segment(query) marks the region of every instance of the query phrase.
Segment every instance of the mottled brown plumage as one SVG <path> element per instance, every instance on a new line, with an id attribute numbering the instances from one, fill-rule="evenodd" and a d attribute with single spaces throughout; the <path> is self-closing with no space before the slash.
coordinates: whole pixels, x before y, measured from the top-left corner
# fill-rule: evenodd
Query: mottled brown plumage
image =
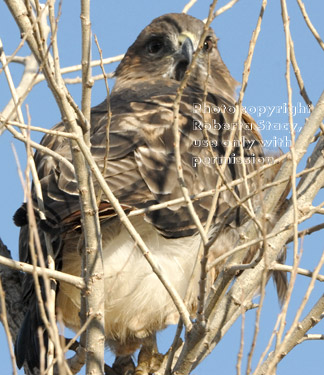
<path id="1" fill-rule="evenodd" d="M 116 82 L 110 98 L 112 114 L 109 136 L 109 156 L 104 176 L 114 194 L 127 211 L 182 197 L 174 155 L 173 106 L 179 85 L 198 45 L 204 26 L 203 22 L 184 14 L 169 14 L 156 19 L 143 30 L 126 54 L 116 71 Z M 178 313 L 167 292 L 150 268 L 114 212 L 107 198 L 103 195 L 99 206 L 102 232 L 105 279 L 105 330 L 107 344 L 119 355 L 129 355 L 148 338 L 168 324 L 177 323 Z M 192 196 L 214 188 L 219 177 L 214 163 L 221 164 L 227 149 L 234 118 L 235 92 L 236 81 L 230 75 L 219 54 L 215 34 L 211 28 L 182 95 L 179 116 L 180 145 L 184 182 Z M 178 293 L 184 298 L 190 312 L 194 317 L 197 301 L 200 268 L 197 260 L 200 237 L 185 203 L 180 203 L 132 219 L 133 223 Z M 80 210 L 77 184 L 73 169 L 47 155 L 37 152 L 35 158 L 44 198 L 47 221 L 38 225 L 50 234 L 57 256 L 57 268 L 80 276 L 81 260 L 78 250 L 80 234 Z M 248 218 L 245 211 L 238 207 L 232 192 L 226 190 L 220 194 L 212 226 L 211 233 L 220 227 L 225 216 L 226 224 L 209 252 L 212 259 L 234 247 L 239 237 L 239 228 Z M 245 114 L 242 119 L 244 156 L 236 142 L 224 171 L 226 181 L 230 182 L 242 176 L 243 157 L 247 174 L 255 170 L 264 160 L 261 138 L 252 119 Z M 30 308 L 16 345 L 19 366 L 26 358 L 33 367 L 38 362 L 36 329 L 41 323 L 30 277 L 26 275 L 25 292 Z M 106 100 L 91 111 L 91 152 L 98 166 L 103 170 L 106 146 L 107 104 Z M 77 289 L 60 282 L 56 307 L 61 310 L 65 324 L 76 331 L 79 327 L 80 294 Z M 60 136 L 46 135 L 42 141 L 43 145 L 72 160 L 69 140 Z M 28 228 L 20 210 L 16 221 L 23 224 L 20 239 L 20 258 L 25 261 L 30 261 L 28 253 Z M 194 200 L 194 207 L 203 225 L 210 211 L 212 196 Z M 261 175 L 249 180 L 249 190 L 254 192 L 265 177 Z M 243 183 L 233 189 L 242 200 L 247 192 Z M 211 285 L 220 270 L 220 266 L 208 275 L 207 286 Z M 256 208 L 260 198 L 254 197 L 251 202 Z M 65 124 L 61 123 L 53 128 L 63 131 Z M 211 147 L 206 147 L 207 141 L 213 141 Z M 233 139 L 239 141 L 238 130 Z M 207 96 L 203 98 L 206 84 Z M 97 192 L 99 187 L 95 180 Z"/>

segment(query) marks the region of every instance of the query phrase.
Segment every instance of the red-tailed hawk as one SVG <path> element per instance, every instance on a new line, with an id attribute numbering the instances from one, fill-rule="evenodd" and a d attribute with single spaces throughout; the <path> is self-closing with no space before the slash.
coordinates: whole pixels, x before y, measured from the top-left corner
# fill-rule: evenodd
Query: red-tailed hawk
<path id="1" fill-rule="evenodd" d="M 112 191 L 127 212 L 182 197 L 176 166 L 173 127 L 174 122 L 173 107 L 179 85 L 194 55 L 204 28 L 204 22 L 184 14 L 167 14 L 156 19 L 142 31 L 123 59 L 116 71 L 116 82 L 110 98 L 112 115 L 109 133 L 109 156 L 104 176 Z M 215 188 L 219 175 L 216 166 L 225 163 L 224 176 L 228 183 L 241 177 L 244 163 L 247 174 L 255 170 L 264 158 L 261 138 L 255 125 L 245 114 L 241 120 L 244 155 L 241 155 L 237 128 L 229 158 L 224 160 L 233 126 L 236 82 L 231 76 L 220 56 L 217 47 L 217 38 L 210 28 L 182 96 L 179 113 L 180 146 L 184 183 L 192 196 Z M 178 313 L 168 293 L 152 270 L 103 194 L 99 206 L 102 235 L 105 289 L 105 332 L 107 345 L 118 355 L 131 355 L 148 337 L 178 320 Z M 132 222 L 173 286 L 181 297 L 186 299 L 186 304 L 193 317 L 196 311 L 200 270 L 198 251 L 201 239 L 185 202 L 131 218 Z M 42 224 L 39 237 L 44 245 L 43 231 L 49 231 L 56 256 L 57 269 L 76 275 L 81 275 L 81 257 L 77 247 L 81 233 L 78 188 L 73 168 L 38 151 L 35 158 L 46 210 L 46 225 Z M 210 249 L 210 258 L 214 258 L 233 248 L 239 237 L 239 228 L 248 216 L 242 207 L 238 207 L 233 192 L 241 199 L 246 195 L 246 186 L 241 182 L 232 191 L 226 190 L 220 193 L 210 233 L 222 228 L 222 232 Z M 24 296 L 29 308 L 16 343 L 17 362 L 20 367 L 26 359 L 32 368 L 39 363 L 37 328 L 43 325 L 39 313 L 31 276 L 25 275 Z M 104 168 L 106 149 L 107 103 L 106 101 L 91 110 L 91 152 L 100 169 Z M 56 301 L 57 309 L 61 310 L 64 323 L 75 331 L 79 329 L 80 290 L 60 281 Z M 41 143 L 72 162 L 69 140 L 61 136 L 45 135 Z M 22 207 L 15 216 L 16 222 L 22 226 L 20 238 L 20 260 L 30 262 L 28 247 L 28 227 Z M 193 200 L 193 205 L 202 225 L 206 223 L 213 196 Z M 257 175 L 248 182 L 250 192 L 255 191 L 261 179 Z M 211 285 L 219 271 L 219 267 L 208 275 L 207 285 Z M 53 128 L 63 132 L 65 124 L 61 123 Z M 251 204 L 258 205 L 258 199 L 254 198 Z"/>

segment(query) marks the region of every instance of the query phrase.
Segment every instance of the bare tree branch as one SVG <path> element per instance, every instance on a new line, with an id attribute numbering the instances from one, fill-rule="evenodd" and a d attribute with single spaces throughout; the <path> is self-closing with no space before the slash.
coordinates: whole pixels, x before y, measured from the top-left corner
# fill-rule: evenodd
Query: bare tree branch
<path id="1" fill-rule="evenodd" d="M 306 23 L 310 30 L 321 47 L 324 51 L 324 43 L 317 31 L 310 20 L 308 15 L 304 4 L 301 0 L 297 0 L 297 2 L 299 6 Z"/>

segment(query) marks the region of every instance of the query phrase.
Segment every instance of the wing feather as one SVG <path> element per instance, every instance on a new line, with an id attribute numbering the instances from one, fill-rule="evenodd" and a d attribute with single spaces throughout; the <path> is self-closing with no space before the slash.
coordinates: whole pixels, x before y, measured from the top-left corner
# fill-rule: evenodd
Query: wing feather
<path id="1" fill-rule="evenodd" d="M 139 81 L 137 85 L 122 87 L 112 93 L 110 100 L 112 115 L 109 134 L 109 144 L 108 163 L 103 175 L 113 192 L 122 204 L 128 207 L 139 208 L 181 197 L 174 154 L 173 115 L 173 106 L 178 86 L 177 82 L 170 83 Z M 214 188 L 219 177 L 215 164 L 221 165 L 233 125 L 234 114 L 229 111 L 213 112 L 204 115 L 193 110 L 195 104 L 203 104 L 203 91 L 190 87 L 185 89 L 181 101 L 179 116 L 179 130 L 181 134 L 180 146 L 184 179 L 190 195 L 194 196 L 204 191 Z M 50 219 L 58 224 L 68 217 L 81 218 L 74 213 L 79 211 L 78 190 L 74 172 L 63 164 L 49 156 L 36 154 L 36 162 L 43 190 L 45 204 Z M 178 236 L 194 232 L 195 228 L 185 204 L 146 214 L 146 219 L 153 223 L 161 233 L 167 236 Z M 92 119 L 91 150 L 98 167 L 103 170 L 106 150 L 107 101 L 92 109 Z M 254 124 L 253 127 L 245 126 L 242 130 L 242 134 L 246 141 L 243 158 L 250 158 L 263 155 L 261 144 L 261 138 Z M 42 145 L 49 147 L 71 161 L 71 155 L 69 141 L 60 136 L 45 135 Z M 230 192 L 225 191 L 220 195 L 217 216 L 237 204 Z M 236 162 L 227 164 L 224 173 L 227 183 L 242 175 L 242 164 Z M 203 222 L 207 217 L 212 197 L 207 197 L 194 202 L 195 209 Z M 205 107 L 225 108 L 234 105 L 221 96 L 208 95 Z M 203 130 L 194 126 L 197 121 L 204 125 L 207 120 L 210 125 Z M 239 148 L 237 144 L 232 147 L 236 158 L 241 157 Z M 241 197 L 245 194 L 244 188 L 242 184 L 235 189 Z M 256 168 L 251 162 L 245 166 L 248 173 Z M 64 131 L 64 124 L 60 123 L 53 129 Z M 245 114 L 242 120 L 245 124 L 252 120 Z M 238 129 L 233 139 L 238 141 Z M 103 203 L 110 205 L 104 196 Z M 96 189 L 100 188 L 95 180 Z M 208 147 L 201 145 L 210 143 Z"/>

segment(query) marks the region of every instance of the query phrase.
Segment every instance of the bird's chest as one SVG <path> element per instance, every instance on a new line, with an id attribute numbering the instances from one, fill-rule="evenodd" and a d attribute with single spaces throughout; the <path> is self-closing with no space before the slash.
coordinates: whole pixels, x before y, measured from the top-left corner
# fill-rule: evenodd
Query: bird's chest
<path id="1" fill-rule="evenodd" d="M 148 262 L 122 224 L 109 222 L 102 227 L 105 298 L 105 330 L 107 338 L 112 337 L 124 342 L 130 336 L 138 338 L 145 337 L 157 330 L 163 329 L 166 325 L 176 323 L 178 318 L 178 313 L 167 291 L 157 276 L 152 270 Z M 175 239 L 167 239 L 163 237 L 149 224 L 139 217 L 132 222 L 148 247 L 154 260 L 164 275 L 182 298 L 186 300 L 189 309 L 194 310 L 196 301 L 199 272 L 199 262 L 197 262 L 197 256 L 200 240 L 198 236 Z M 63 315 L 67 325 L 76 329 L 71 317 L 72 305 L 78 313 L 80 302 L 79 292 L 63 283 L 58 300 L 61 307 L 65 304 L 69 305 L 68 311 Z M 74 253 L 74 260 L 67 259 L 67 253 L 63 259 L 63 271 L 75 274 L 80 274 L 80 259 L 76 260 Z"/>

